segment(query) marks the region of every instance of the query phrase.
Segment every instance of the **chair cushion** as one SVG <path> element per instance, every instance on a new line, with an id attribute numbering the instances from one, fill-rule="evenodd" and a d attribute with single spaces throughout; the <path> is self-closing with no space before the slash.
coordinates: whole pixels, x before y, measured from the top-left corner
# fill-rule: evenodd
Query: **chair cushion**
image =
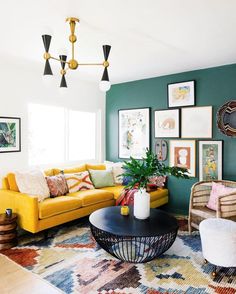
<path id="1" fill-rule="evenodd" d="M 191 214 L 193 214 L 202 218 L 202 219 L 211 218 L 215 218 L 216 216 L 216 212 L 206 207 L 201 207 L 198 209 L 199 208 L 195 208 L 191 209 Z"/>
<path id="2" fill-rule="evenodd" d="M 217 201 L 220 196 L 226 195 L 231 193 L 236 192 L 236 188 L 227 187 L 220 183 L 217 183 L 213 182 L 212 185 L 212 189 L 210 195 L 209 202 L 208 200 L 207 206 L 209 209 L 216 210 L 217 208 Z"/>
<path id="3" fill-rule="evenodd" d="M 113 193 L 106 191 L 98 189 L 94 189 L 94 190 L 81 191 L 73 193 L 67 194 L 70 196 L 72 196 L 81 200 L 82 201 L 82 205 L 83 207 L 92 205 L 106 201 L 114 199 Z"/>
<path id="4" fill-rule="evenodd" d="M 39 218 L 42 219 L 50 217 L 59 214 L 80 208 L 82 206 L 82 202 L 79 198 L 66 196 L 59 196 L 55 198 L 50 198 L 46 199 L 40 203 L 39 204 Z"/>

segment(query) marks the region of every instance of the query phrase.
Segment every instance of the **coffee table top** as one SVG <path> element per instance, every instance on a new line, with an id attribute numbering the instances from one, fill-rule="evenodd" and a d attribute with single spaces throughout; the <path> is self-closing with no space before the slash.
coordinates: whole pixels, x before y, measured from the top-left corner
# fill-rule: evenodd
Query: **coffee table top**
<path id="1" fill-rule="evenodd" d="M 151 209 L 149 218 L 145 220 L 141 220 L 137 219 L 133 216 L 133 210 L 130 206 L 130 213 L 127 217 L 120 214 L 120 206 L 109 207 L 100 209 L 92 213 L 89 218 L 90 223 L 95 227 L 106 232 L 116 235 L 123 236 L 132 236 L 143 237 L 156 236 L 166 234 L 178 228 L 178 224 L 176 219 L 165 212 L 157 209 Z"/>

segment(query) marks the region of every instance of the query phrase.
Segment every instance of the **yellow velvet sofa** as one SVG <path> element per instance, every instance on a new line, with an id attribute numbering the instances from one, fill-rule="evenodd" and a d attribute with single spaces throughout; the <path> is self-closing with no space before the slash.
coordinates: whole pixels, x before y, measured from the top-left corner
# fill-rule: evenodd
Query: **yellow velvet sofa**
<path id="1" fill-rule="evenodd" d="M 21 228 L 32 233 L 36 233 L 54 226 L 59 225 L 90 214 L 97 209 L 115 205 L 115 201 L 119 196 L 124 186 L 105 187 L 103 188 L 76 192 L 54 198 L 49 198 L 39 203 L 37 196 L 32 196 L 25 194 L 19 192 L 15 179 L 14 173 L 9 173 L 3 180 L 2 189 L 0 189 L 0 213 L 4 213 L 7 208 L 12 208 L 13 212 L 18 213 L 18 223 Z M 151 207 L 155 208 L 167 203 L 168 201 L 168 189 L 159 189 L 150 193 L 151 197 Z M 92 164 L 85 164 L 75 168 L 63 169 L 64 173 L 73 173 L 80 172 L 91 169 L 99 169 L 103 170 L 107 167 L 102 164 L 90 165 Z M 61 169 L 54 169 L 56 168 L 45 171 L 46 176 L 56 175 L 61 172 Z"/>

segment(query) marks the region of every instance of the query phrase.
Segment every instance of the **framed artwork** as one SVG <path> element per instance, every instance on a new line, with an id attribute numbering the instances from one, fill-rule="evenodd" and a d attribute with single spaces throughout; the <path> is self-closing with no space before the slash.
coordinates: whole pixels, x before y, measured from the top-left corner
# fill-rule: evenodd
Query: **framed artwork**
<path id="1" fill-rule="evenodd" d="M 155 113 L 155 137 L 158 138 L 164 138 L 162 137 L 171 138 L 179 138 L 180 136 L 180 110 L 178 109 L 171 109 L 167 110 L 156 110 Z"/>
<path id="2" fill-rule="evenodd" d="M 136 159 L 141 159 L 145 156 L 147 148 L 150 148 L 150 108 L 140 108 L 136 109 L 119 110 L 119 158 L 130 158 L 130 156 Z"/>
<path id="3" fill-rule="evenodd" d="M 202 181 L 207 181 L 222 180 L 222 157 L 223 141 L 219 140 L 215 141 L 199 141 L 199 180 Z"/>
<path id="4" fill-rule="evenodd" d="M 175 166 L 185 168 L 187 168 L 189 172 L 189 176 L 191 177 L 195 177 L 196 175 L 196 141 L 194 140 L 170 140 L 170 160 L 169 165 L 171 166 Z"/>
<path id="5" fill-rule="evenodd" d="M 1 153 L 8 152 L 17 152 L 21 151 L 21 122 L 20 118 L 12 117 L 0 117 L 0 151 Z"/>
<path id="6" fill-rule="evenodd" d="M 168 84 L 168 108 L 177 107 L 194 106 L 195 104 L 195 82 L 193 79 L 192 81 L 188 81 L 176 83 Z"/>
<path id="7" fill-rule="evenodd" d="M 200 107 L 193 107 L 183 108 L 181 111 L 181 137 L 184 138 L 212 138 L 212 106 L 204 106 Z"/>

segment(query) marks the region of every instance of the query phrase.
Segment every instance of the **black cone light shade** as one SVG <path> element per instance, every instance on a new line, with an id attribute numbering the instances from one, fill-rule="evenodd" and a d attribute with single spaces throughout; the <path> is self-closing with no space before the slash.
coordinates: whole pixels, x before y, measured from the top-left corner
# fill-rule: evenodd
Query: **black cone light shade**
<path id="1" fill-rule="evenodd" d="M 51 36 L 49 35 L 42 35 L 43 42 L 46 54 L 47 53 L 48 53 L 50 45 L 51 40 Z M 50 64 L 48 58 L 45 63 L 44 74 L 45 75 L 53 75 Z"/>
<path id="2" fill-rule="evenodd" d="M 101 80 L 104 81 L 109 81 L 109 77 L 107 68 L 104 68 L 104 70 L 103 75 Z"/>
<path id="3" fill-rule="evenodd" d="M 111 48 L 111 46 L 109 45 L 103 45 L 103 48 L 104 58 L 106 62 L 107 60 L 108 59 Z"/>
<path id="4" fill-rule="evenodd" d="M 43 42 L 44 44 L 45 52 L 47 52 L 48 53 L 51 41 L 51 38 L 53 38 L 49 35 L 42 35 Z"/>
<path id="5" fill-rule="evenodd" d="M 62 60 L 61 63 L 61 67 L 63 71 L 65 68 L 66 62 L 65 64 L 67 57 L 66 55 L 59 55 L 60 60 Z M 61 78 L 60 88 L 67 88 L 67 82 L 66 84 L 65 74 L 63 74 Z M 63 61 L 65 62 L 62 62 Z"/>
<path id="6" fill-rule="evenodd" d="M 49 61 L 50 60 L 46 60 L 45 65 L 44 71 L 44 75 L 53 75 Z"/>
<path id="7" fill-rule="evenodd" d="M 60 88 L 67 88 L 67 83 L 66 82 L 65 75 L 62 75 L 61 79 Z"/>

